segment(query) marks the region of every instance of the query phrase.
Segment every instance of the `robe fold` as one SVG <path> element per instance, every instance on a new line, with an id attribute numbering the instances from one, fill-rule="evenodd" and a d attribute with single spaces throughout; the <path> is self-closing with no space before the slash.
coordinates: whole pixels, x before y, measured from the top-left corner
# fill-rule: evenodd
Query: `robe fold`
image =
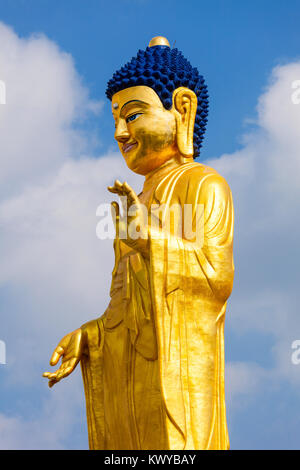
<path id="1" fill-rule="evenodd" d="M 122 241 L 115 240 L 116 261 L 113 275 L 110 304 L 102 317 L 83 326 L 88 338 L 88 353 L 81 362 L 86 398 L 90 449 L 229 449 L 229 443 L 226 419 L 224 385 L 224 325 L 226 302 L 232 290 L 234 271 L 232 251 L 233 235 L 233 209 L 231 192 L 225 180 L 214 169 L 198 163 L 185 163 L 159 178 L 146 202 L 152 218 L 149 224 L 149 260 L 140 252 L 128 249 Z M 172 207 L 188 207 L 192 233 L 200 236 L 195 241 L 189 236 L 178 234 L 176 218 L 171 220 L 163 235 L 159 228 L 163 227 Z"/>

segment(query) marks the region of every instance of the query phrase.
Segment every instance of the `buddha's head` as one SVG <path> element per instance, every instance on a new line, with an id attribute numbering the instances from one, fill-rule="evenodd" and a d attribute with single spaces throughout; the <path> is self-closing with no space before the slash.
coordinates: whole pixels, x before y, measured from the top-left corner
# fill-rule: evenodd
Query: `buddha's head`
<path id="1" fill-rule="evenodd" d="M 145 175 L 172 159 L 191 160 L 200 154 L 200 150 L 206 127 L 208 110 L 208 93 L 203 77 L 190 64 L 177 49 L 171 49 L 167 40 L 161 36 L 152 39 L 145 51 L 140 50 L 137 56 L 118 71 L 108 83 L 106 94 L 112 103 L 112 110 L 116 127 L 115 136 L 122 154 L 129 168 L 137 173 Z"/>

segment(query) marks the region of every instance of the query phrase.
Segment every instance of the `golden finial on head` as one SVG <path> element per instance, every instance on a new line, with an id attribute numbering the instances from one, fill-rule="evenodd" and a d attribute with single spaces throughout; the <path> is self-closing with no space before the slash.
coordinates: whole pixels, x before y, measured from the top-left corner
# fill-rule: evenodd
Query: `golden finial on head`
<path id="1" fill-rule="evenodd" d="M 152 38 L 150 42 L 149 43 L 148 47 L 159 46 L 157 45 L 164 46 L 170 47 L 170 45 L 168 41 L 165 37 L 161 36 L 157 36 L 153 38 Z"/>

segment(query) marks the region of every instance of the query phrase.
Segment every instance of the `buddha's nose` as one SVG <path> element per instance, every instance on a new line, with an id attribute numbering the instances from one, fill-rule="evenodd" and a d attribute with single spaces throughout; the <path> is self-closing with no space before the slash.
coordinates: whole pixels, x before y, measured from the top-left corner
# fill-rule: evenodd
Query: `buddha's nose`
<path id="1" fill-rule="evenodd" d="M 116 129 L 115 134 L 115 138 L 118 142 L 123 143 L 124 143 L 129 139 L 130 135 L 129 133 L 125 122 L 120 121 L 117 126 Z"/>

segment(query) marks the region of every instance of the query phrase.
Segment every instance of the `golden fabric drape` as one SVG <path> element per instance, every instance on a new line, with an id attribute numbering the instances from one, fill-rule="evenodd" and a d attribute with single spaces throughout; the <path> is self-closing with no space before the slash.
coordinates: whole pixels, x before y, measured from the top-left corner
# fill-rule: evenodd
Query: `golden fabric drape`
<path id="1" fill-rule="evenodd" d="M 111 448 L 128 449 L 228 449 L 229 445 L 226 418 L 224 388 L 224 325 L 226 302 L 231 292 L 234 272 L 232 253 L 233 231 L 233 210 L 231 192 L 225 180 L 213 169 L 197 163 L 186 163 L 164 176 L 154 188 L 148 201 L 149 209 L 152 203 L 165 208 L 156 216 L 163 222 L 164 215 L 173 204 L 190 204 L 193 209 L 193 225 L 195 229 L 197 215 L 195 209 L 197 205 L 204 208 L 202 219 L 204 239 L 201 246 L 171 233 L 165 238 L 158 236 L 157 230 L 149 227 L 150 260 L 146 260 L 140 253 L 127 251 L 125 256 L 119 255 L 113 279 L 123 289 L 119 301 L 112 302 L 102 318 L 84 325 L 88 335 L 89 355 L 81 362 L 86 396 L 90 448 L 95 449 Z M 110 435 L 110 430 L 115 429 L 118 423 L 123 434 L 114 440 Z M 142 403 L 141 398 L 146 392 L 151 399 Z M 112 367 L 112 353 L 119 362 Z M 123 383 L 121 390 L 116 382 Z M 116 256 L 120 247 L 115 246 Z"/>

